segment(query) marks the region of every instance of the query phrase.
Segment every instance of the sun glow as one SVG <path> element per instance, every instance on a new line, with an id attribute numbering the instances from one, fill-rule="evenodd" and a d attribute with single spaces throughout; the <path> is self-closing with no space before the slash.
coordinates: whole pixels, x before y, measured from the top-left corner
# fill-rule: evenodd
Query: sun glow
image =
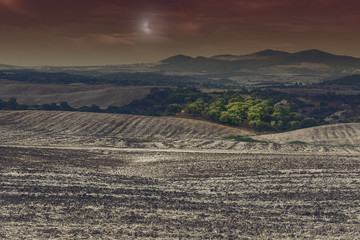
<path id="1" fill-rule="evenodd" d="M 147 34 L 151 34 L 152 30 L 151 30 L 149 21 L 147 20 L 143 23 L 142 27 L 142 31 Z"/>

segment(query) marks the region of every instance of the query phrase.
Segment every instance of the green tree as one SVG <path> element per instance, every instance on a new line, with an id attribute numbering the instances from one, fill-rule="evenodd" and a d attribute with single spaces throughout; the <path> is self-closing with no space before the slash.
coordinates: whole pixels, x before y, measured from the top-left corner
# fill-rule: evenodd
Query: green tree
<path id="1" fill-rule="evenodd" d="M 195 102 L 188 104 L 185 109 L 185 112 L 194 116 L 197 115 L 201 114 L 201 113 L 204 109 L 204 100 L 203 102 L 202 98 L 198 98 Z"/>
<path id="2" fill-rule="evenodd" d="M 12 110 L 16 110 L 19 104 L 17 102 L 16 98 L 10 98 L 7 102 L 7 107 Z"/>
<path id="3" fill-rule="evenodd" d="M 220 98 L 209 105 L 209 107 L 207 107 L 205 111 L 206 111 L 206 117 L 212 121 L 218 122 L 221 115 L 221 112 L 225 110 L 225 107 L 222 100 Z"/>
<path id="4" fill-rule="evenodd" d="M 268 121 L 270 120 L 270 116 L 273 110 L 273 109 L 268 100 L 265 100 L 252 106 L 249 109 L 247 117 L 250 120 L 259 120 Z"/>
<path id="5" fill-rule="evenodd" d="M 67 102 L 61 102 L 60 105 L 60 110 L 65 111 L 70 111 L 74 109 L 70 106 L 69 106 Z"/>
<path id="6" fill-rule="evenodd" d="M 182 109 L 180 104 L 171 104 L 169 105 L 168 106 L 166 112 L 169 114 L 174 114 L 182 111 L 180 110 Z"/>

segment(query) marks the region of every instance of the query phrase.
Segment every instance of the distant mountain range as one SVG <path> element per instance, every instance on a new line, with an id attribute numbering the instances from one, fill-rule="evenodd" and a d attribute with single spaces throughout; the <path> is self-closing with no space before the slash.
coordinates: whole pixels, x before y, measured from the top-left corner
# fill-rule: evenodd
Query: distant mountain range
<path id="1" fill-rule="evenodd" d="M 173 56 L 155 63 L 147 64 L 88 66 L 77 66 L 53 67 L 49 66 L 31 67 L 23 67 L 0 64 L 0 79 L 42 83 L 78 83 L 132 85 L 162 85 L 162 86 L 195 84 L 208 87 L 213 86 L 222 87 L 246 86 L 253 87 L 273 85 L 289 85 L 297 83 L 308 84 L 326 82 L 330 84 L 340 84 L 342 82 L 358 86 L 360 70 L 360 58 L 337 55 L 314 49 L 292 53 L 269 49 L 245 55 L 238 55 L 226 54 L 209 57 L 194 57 L 182 55 Z M 335 82 L 328 82 L 332 80 L 338 80 Z M 347 76 L 351 77 L 341 79 Z"/>
<path id="2" fill-rule="evenodd" d="M 202 56 L 194 58 L 189 56 L 179 55 L 174 56 L 160 61 L 160 65 L 156 66 L 156 68 L 162 71 L 173 72 L 222 72 L 255 70 L 261 68 L 267 68 L 277 66 L 284 66 L 288 65 L 292 66 L 301 65 L 305 63 L 314 64 L 322 64 L 322 66 L 337 69 L 360 68 L 360 58 L 336 55 L 315 49 L 292 53 L 267 49 L 266 50 L 246 55 L 234 55 L 228 54 L 222 55 L 218 55 L 208 58 Z"/>

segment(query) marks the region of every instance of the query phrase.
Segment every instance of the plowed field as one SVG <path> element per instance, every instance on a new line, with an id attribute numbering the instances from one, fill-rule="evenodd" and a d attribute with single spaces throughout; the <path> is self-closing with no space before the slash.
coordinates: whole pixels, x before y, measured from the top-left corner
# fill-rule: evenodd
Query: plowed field
<path id="1" fill-rule="evenodd" d="M 336 141 L 326 144 L 322 141 L 306 144 L 287 144 L 288 141 L 305 141 L 298 132 L 291 138 L 277 140 L 275 135 L 267 143 L 237 143 L 226 139 L 230 135 L 245 135 L 254 133 L 197 120 L 163 117 L 142 117 L 138 116 L 63 112 L 0 111 L 0 239 L 360 239 L 360 153 L 355 134 L 351 145 L 341 146 Z M 270 139 L 270 135 L 257 137 Z M 358 125 L 338 125 L 354 127 Z"/>

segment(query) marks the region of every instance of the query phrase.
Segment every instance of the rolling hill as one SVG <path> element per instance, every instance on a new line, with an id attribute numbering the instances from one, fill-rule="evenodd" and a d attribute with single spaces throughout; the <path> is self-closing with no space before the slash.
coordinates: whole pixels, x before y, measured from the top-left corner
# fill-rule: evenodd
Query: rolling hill
<path id="1" fill-rule="evenodd" d="M 344 141 L 355 144 L 359 134 L 360 124 L 331 125 L 320 128 L 311 128 L 281 134 L 257 136 L 268 142 L 235 142 L 228 139 L 228 135 L 248 135 L 253 133 L 244 130 L 193 119 L 71 112 L 23 111 L 0 111 L 0 187 L 0 239 L 59 239 L 205 239 L 235 239 L 239 237 L 246 239 L 295 239 L 327 239 L 334 236 L 339 239 L 359 239 L 359 164 L 360 146 L 342 146 L 303 144 L 288 144 L 287 141 L 300 140 L 323 142 L 331 139 L 336 143 Z"/>
<path id="2" fill-rule="evenodd" d="M 234 142 L 226 139 L 227 134 L 248 134 L 249 132 L 196 120 L 164 117 L 143 117 L 139 116 L 65 112 L 17 111 L 0 111 L 0 200 L 0 239 L 200 239 L 304 239 L 328 239 L 332 237 L 339 239 L 359 239 L 359 148 L 302 145 L 271 143 Z M 360 135 L 354 133 L 351 137 Z"/>
<path id="3" fill-rule="evenodd" d="M 110 106 L 122 106 L 127 104 L 136 99 L 141 99 L 150 93 L 152 86 L 123 86 L 105 85 L 101 84 L 97 85 L 85 84 L 80 83 L 76 84 L 59 84 L 51 83 L 47 84 L 33 83 L 29 83 L 14 81 L 0 79 L 0 98 L 3 100 L 7 100 L 11 98 L 16 98 L 21 103 L 32 105 L 36 104 L 40 105 L 45 104 L 66 102 L 74 107 L 89 106 L 95 104 L 103 108 Z"/>
<path id="4" fill-rule="evenodd" d="M 352 74 L 354 75 L 350 75 L 346 76 L 336 79 L 323 82 L 323 84 L 332 85 L 338 85 L 349 86 L 353 86 L 360 87 L 360 74 Z"/>
<path id="5" fill-rule="evenodd" d="M 345 144 L 356 145 L 360 145 L 360 123 L 347 123 L 345 124 L 337 124 L 320 126 L 309 128 L 302 129 L 289 132 L 273 134 L 265 135 L 256 137 L 257 139 L 266 140 L 282 143 L 297 142 L 301 142 L 313 144 L 323 144 L 340 145 Z"/>
<path id="6" fill-rule="evenodd" d="M 124 147 L 128 143 L 140 143 L 149 141 L 151 145 L 159 143 L 170 146 L 177 143 L 185 144 L 189 140 L 188 145 L 191 145 L 190 141 L 201 142 L 221 140 L 231 135 L 246 134 L 250 134 L 251 132 L 208 122 L 199 120 L 181 118 L 165 117 L 150 117 L 131 115 L 109 114 L 83 113 L 76 112 L 16 111 L 0 111 L 0 120 L 2 139 L 0 144 L 9 143 L 14 143 L 20 141 L 23 145 L 33 144 L 37 145 L 50 144 L 70 145 L 71 144 L 109 146 L 120 146 Z"/>
<path id="7" fill-rule="evenodd" d="M 226 126 L 200 120 L 174 117 L 151 117 L 132 115 L 68 112 L 46 111 L 0 111 L 0 133 L 2 137 L 0 145 L 70 146 L 87 147 L 111 147 L 122 148 L 126 147 L 168 149 L 216 150 L 221 151 L 252 152 L 337 152 L 347 153 L 360 151 L 359 147 L 360 124 L 343 124 L 322 126 L 283 133 L 257 136 L 251 131 Z M 238 142 L 227 139 L 235 135 L 250 136 L 265 142 Z M 342 144 L 352 144 L 353 148 L 342 148 Z M 306 144 L 287 144 L 296 141 L 306 142 Z"/>

